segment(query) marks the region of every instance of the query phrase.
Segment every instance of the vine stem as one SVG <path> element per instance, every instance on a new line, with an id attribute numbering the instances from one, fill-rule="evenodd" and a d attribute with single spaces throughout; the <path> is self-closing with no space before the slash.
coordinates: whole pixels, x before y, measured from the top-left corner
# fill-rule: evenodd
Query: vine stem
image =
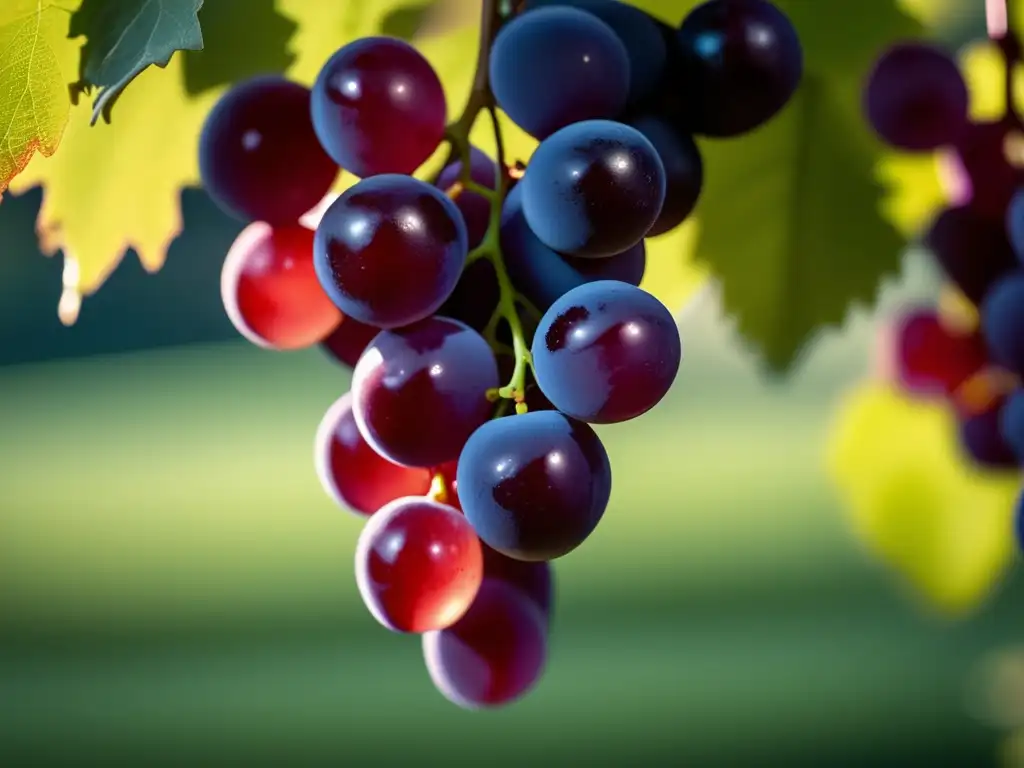
<path id="1" fill-rule="evenodd" d="M 479 246 L 468 254 L 466 267 L 480 259 L 488 259 L 494 270 L 499 290 L 499 300 L 485 334 L 494 351 L 504 351 L 508 346 L 499 343 L 495 337 L 498 326 L 503 319 L 507 323 L 512 339 L 512 352 L 515 359 L 514 369 L 508 384 L 488 393 L 492 400 L 505 399 L 514 401 L 517 413 L 526 413 L 525 386 L 527 370 L 533 365 L 522 321 L 518 312 L 518 305 L 530 306 L 516 292 L 505 265 L 500 245 L 501 210 L 509 180 L 502 134 L 496 106 L 489 82 L 489 56 L 492 43 L 502 25 L 514 12 L 513 4 L 506 0 L 483 0 L 480 30 L 480 41 L 472 87 L 461 115 L 445 129 L 445 137 L 450 148 L 442 169 L 457 159 L 463 164 L 460 179 L 446 192 L 454 198 L 465 192 L 477 194 L 487 199 L 490 205 L 490 216 L 486 233 Z M 487 111 L 493 131 L 496 149 L 496 176 L 493 190 L 472 181 L 469 134 L 482 111 Z"/>

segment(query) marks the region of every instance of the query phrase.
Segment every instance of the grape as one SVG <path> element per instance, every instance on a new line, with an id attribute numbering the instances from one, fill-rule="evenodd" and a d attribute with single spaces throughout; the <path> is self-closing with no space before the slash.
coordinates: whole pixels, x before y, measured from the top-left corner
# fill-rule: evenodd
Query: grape
<path id="1" fill-rule="evenodd" d="M 524 4 L 526 10 L 547 6 L 568 6 L 588 12 L 603 21 L 612 29 L 623 44 L 628 55 L 630 76 L 629 91 L 629 103 L 636 103 L 647 98 L 657 86 L 665 68 L 668 46 L 655 20 L 645 12 L 629 4 L 612 0 L 527 0 Z"/>
<path id="2" fill-rule="evenodd" d="M 477 193 L 462 190 L 453 200 L 465 219 L 468 236 L 468 247 L 472 249 L 477 247 L 485 237 L 490 221 L 490 203 L 486 198 Z M 470 155 L 470 177 L 476 184 L 493 190 L 496 182 L 496 163 L 478 148 L 472 147 Z M 435 184 L 441 191 L 446 191 L 460 179 L 463 165 L 460 159 L 443 169 Z"/>
<path id="3" fill-rule="evenodd" d="M 691 136 L 678 130 L 665 120 L 651 115 L 646 115 L 632 120 L 628 123 L 643 134 L 655 148 L 665 170 L 666 182 L 665 198 L 660 214 L 645 237 L 651 237 L 666 233 L 682 223 L 694 209 L 701 193 L 703 182 L 703 162 L 698 147 Z"/>
<path id="4" fill-rule="evenodd" d="M 972 205 L 946 209 L 935 219 L 924 241 L 940 266 L 966 297 L 976 304 L 980 304 L 992 285 L 1018 265 L 1002 221 L 982 215 Z"/>
<path id="5" fill-rule="evenodd" d="M 259 220 L 275 225 L 293 225 L 325 196 L 338 174 L 338 167 L 319 144 L 310 119 L 310 90 L 277 76 L 256 78 L 236 85 L 221 98 L 207 116 L 199 140 L 199 166 L 203 186 L 214 201 L 227 212 L 244 220 Z"/>
<path id="6" fill-rule="evenodd" d="M 1013 449 L 1003 437 L 1000 426 L 1002 405 L 961 420 L 959 433 L 961 445 L 971 459 L 980 466 L 991 469 L 1007 469 L 1016 468 L 1019 463 Z"/>
<path id="7" fill-rule="evenodd" d="M 578 547 L 596 528 L 609 501 L 611 486 L 611 471 L 607 454 L 596 433 L 587 425 L 555 411 L 539 411 L 493 420 L 480 427 L 469 439 L 459 459 L 457 476 L 464 513 L 483 542 L 508 557 L 528 561 L 544 561 L 563 556 Z"/>
<path id="8" fill-rule="evenodd" d="M 1015 537 L 1019 548 L 1024 550 L 1024 492 L 1018 498 L 1016 505 L 1014 519 L 1014 527 Z"/>
<path id="9" fill-rule="evenodd" d="M 458 622 L 444 630 L 424 634 L 422 641 L 425 664 L 432 682 L 443 696 L 460 707 L 472 710 L 509 704 L 526 693 L 540 680 L 546 661 L 547 647 L 546 625 L 538 609 L 523 595 L 508 585 L 499 581 L 485 580 L 472 607 Z"/>
<path id="10" fill-rule="evenodd" d="M 710 0 L 692 10 L 682 22 L 677 39 L 682 81 L 686 86 L 693 132 L 713 137 L 731 137 L 745 133 L 767 122 L 785 106 L 796 90 L 802 78 L 803 56 L 798 36 L 787 16 L 772 4 L 763 0 Z"/>
<path id="11" fill-rule="evenodd" d="M 873 128 L 889 146 L 911 151 L 929 151 L 956 142 L 968 124 L 968 90 L 955 60 L 938 47 L 918 42 L 894 45 L 880 57 L 868 78 L 865 90 L 865 112 Z"/>
<path id="12" fill-rule="evenodd" d="M 531 599 L 549 621 L 553 602 L 553 590 L 552 567 L 547 561 L 529 562 L 510 558 L 482 543 L 484 578 L 502 581 L 512 586 Z"/>
<path id="13" fill-rule="evenodd" d="M 265 348 L 291 350 L 307 347 L 323 339 L 341 322 L 342 316 L 320 286 L 313 264 L 313 231 L 295 226 L 276 229 L 261 221 L 247 226 L 238 236 L 229 250 L 221 273 L 221 293 L 226 312 L 236 330 L 252 343 Z"/>
<path id="14" fill-rule="evenodd" d="M 325 291 L 346 316 L 382 328 L 400 327 L 420 320 L 434 313 L 451 294 L 459 278 L 467 256 L 467 235 L 464 221 L 454 203 L 439 190 L 427 183 L 407 176 L 387 174 L 361 181 L 341 195 L 326 211 L 316 231 L 314 252 L 317 273 Z"/>
<path id="15" fill-rule="evenodd" d="M 612 121 L 595 120 L 576 123 L 559 131 L 542 142 L 535 151 L 521 184 L 524 216 L 539 240 L 557 252 L 574 256 L 605 257 L 620 253 L 637 244 L 647 233 L 658 218 L 665 198 L 666 186 L 665 169 L 653 145 L 636 129 Z"/>
<path id="16" fill-rule="evenodd" d="M 1017 271 L 1000 280 L 986 297 L 981 307 L 982 331 L 995 362 L 1020 375 L 1024 375 L 1024 271 Z"/>
<path id="17" fill-rule="evenodd" d="M 382 332 L 368 347 L 355 367 L 352 383 L 355 415 L 360 431 L 376 451 L 393 462 L 409 466 L 434 467 L 456 459 L 470 434 L 490 417 L 493 407 L 487 397 L 487 390 L 498 386 L 497 364 L 487 342 L 477 333 L 464 324 L 448 318 L 432 317 L 404 328 Z"/>
<path id="18" fill-rule="evenodd" d="M 371 515 L 387 503 L 406 496 L 424 496 L 430 488 L 432 478 L 428 470 L 406 468 L 385 460 L 370 447 L 359 433 L 352 410 L 352 398 L 350 393 L 346 393 L 332 405 L 323 418 L 316 434 L 314 458 L 318 476 L 325 491 L 341 507 L 365 515 Z"/>
<path id="19" fill-rule="evenodd" d="M 1010 163 L 1007 154 L 1008 143 L 1017 131 L 1016 125 L 1007 119 L 993 122 L 972 123 L 963 132 L 955 146 L 955 152 L 946 158 L 953 163 L 953 175 L 962 189 L 955 190 L 957 194 L 970 202 L 972 208 L 986 216 L 1003 219 L 1010 201 L 1023 180 L 1020 170 Z"/>
<path id="20" fill-rule="evenodd" d="M 1020 464 L 1024 467 L 1024 389 L 1018 388 L 1007 400 L 1000 414 L 1000 431 L 1004 440 L 1013 450 Z M 485 574 L 487 574 L 487 553 L 485 549 Z"/>
<path id="21" fill-rule="evenodd" d="M 1024 263 L 1024 187 L 1015 193 L 1008 206 L 1006 218 L 1007 233 L 1015 253 L 1020 261 Z"/>
<path id="22" fill-rule="evenodd" d="M 453 292 L 439 310 L 437 314 L 455 319 L 465 323 L 475 330 L 482 333 L 488 324 L 500 299 L 500 292 L 495 271 L 489 260 L 482 258 L 476 260 L 464 270 Z"/>
<path id="23" fill-rule="evenodd" d="M 548 399 L 563 413 L 589 423 L 614 423 L 629 420 L 645 413 L 660 401 L 671 387 L 681 363 L 682 351 L 678 329 L 670 312 L 655 298 L 639 288 L 617 281 L 598 281 L 572 290 L 552 305 L 542 318 L 533 339 L 532 354 L 537 382 Z"/>
<path id="24" fill-rule="evenodd" d="M 555 301 L 571 289 L 595 280 L 612 279 L 639 285 L 644 273 L 646 264 L 645 246 L 642 240 L 621 254 L 601 259 L 561 256 L 540 241 L 527 224 L 522 207 L 522 195 L 523 187 L 519 186 L 508 195 L 502 213 L 500 240 L 506 267 L 516 289 L 542 313 Z"/>
<path id="25" fill-rule="evenodd" d="M 385 37 L 368 37 L 346 44 L 329 59 L 318 75 L 312 91 L 312 122 L 321 144 L 341 167 L 362 178 L 382 174 L 410 174 L 429 158 L 439 145 L 444 135 L 447 108 L 443 88 L 430 63 L 412 46 L 401 40 Z"/>
<path id="26" fill-rule="evenodd" d="M 498 105 L 514 123 L 537 139 L 543 139 L 571 124 L 590 119 L 616 117 L 625 105 L 629 95 L 630 63 L 626 49 L 611 27 L 593 15 L 573 8 L 559 6 L 535 9 L 515 18 L 504 26 L 495 39 L 490 51 L 489 72 L 492 91 Z"/>
<path id="27" fill-rule="evenodd" d="M 361 596 L 374 618 L 387 628 L 397 632 L 420 633 L 448 627 L 464 615 L 476 597 L 483 579 L 483 557 L 479 541 L 468 521 L 454 509 L 425 498 L 407 497 L 391 502 L 369 518 L 358 540 L 355 559 L 356 579 Z"/>
<path id="28" fill-rule="evenodd" d="M 958 334 L 945 327 L 935 310 L 926 309 L 908 313 L 901 320 L 897 328 L 897 375 L 902 386 L 911 392 L 951 394 L 966 381 L 984 368 L 988 362 L 988 351 L 982 338 L 978 333 Z"/>
<path id="29" fill-rule="evenodd" d="M 331 334 L 321 342 L 322 349 L 334 360 L 352 369 L 365 349 L 381 330 L 376 327 L 367 325 L 351 318 L 345 317 Z"/>

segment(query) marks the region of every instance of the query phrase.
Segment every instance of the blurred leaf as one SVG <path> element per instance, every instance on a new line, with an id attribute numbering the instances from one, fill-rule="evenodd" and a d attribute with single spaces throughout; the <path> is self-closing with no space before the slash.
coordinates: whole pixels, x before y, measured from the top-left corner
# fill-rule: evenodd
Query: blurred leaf
<path id="1" fill-rule="evenodd" d="M 0 195 L 6 189 L 11 180 L 25 168 L 34 153 L 50 156 L 57 150 L 67 122 L 70 104 L 66 83 L 72 70 L 70 58 L 77 52 L 78 45 L 67 39 L 70 19 L 80 0 L 5 0 L 0 6 Z"/>
<path id="2" fill-rule="evenodd" d="M 98 87 L 91 121 L 96 121 L 100 114 L 109 122 L 111 109 L 126 86 L 151 64 L 165 68 L 176 50 L 202 49 L 203 39 L 197 16 L 204 0 L 85 0 L 72 18 L 70 35 L 85 35 L 87 40 L 81 51 L 80 81 L 72 85 L 72 99 L 76 104 L 78 95 Z"/>
<path id="3" fill-rule="evenodd" d="M 413 40 L 421 29 L 434 3 L 427 1 L 411 2 L 392 9 L 382 19 L 380 25 L 380 31 L 382 35 L 399 38 L 408 41 Z"/>
<path id="4" fill-rule="evenodd" d="M 277 13 L 274 0 L 212 0 L 203 5 L 198 14 L 204 45 L 202 49 L 184 51 L 184 74 L 186 90 L 192 96 L 210 89 L 225 86 L 262 74 L 285 72 L 295 59 L 295 55 L 288 49 L 288 42 L 296 32 L 297 24 Z"/>
<path id="5" fill-rule="evenodd" d="M 906 239 L 914 239 L 931 222 L 937 210 L 947 204 L 948 197 L 941 180 L 939 158 L 933 153 L 919 155 L 890 152 L 882 155 L 876 167 L 876 176 L 886 191 L 881 204 L 881 213 L 900 233 Z"/>
<path id="6" fill-rule="evenodd" d="M 931 607 L 951 616 L 962 615 L 979 605 L 990 593 L 1010 563 L 1013 550 L 1012 519 L 1015 500 L 1020 491 L 1019 473 L 985 473 L 967 463 L 957 444 L 955 418 L 945 403 L 910 399 L 890 385 L 875 382 L 862 384 L 842 403 L 829 442 L 828 469 L 848 508 L 851 527 L 864 546 L 912 587 Z"/>

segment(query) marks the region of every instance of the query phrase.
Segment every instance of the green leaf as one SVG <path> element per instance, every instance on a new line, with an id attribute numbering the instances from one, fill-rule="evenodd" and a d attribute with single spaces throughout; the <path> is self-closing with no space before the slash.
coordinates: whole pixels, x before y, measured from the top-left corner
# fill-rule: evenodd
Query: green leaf
<path id="1" fill-rule="evenodd" d="M 756 349 L 767 368 L 778 373 L 788 369 L 808 340 L 821 328 L 842 323 L 852 302 L 872 303 L 882 278 L 897 271 L 905 237 L 882 213 L 893 192 L 877 180 L 876 169 L 886 155 L 861 116 L 861 83 L 879 52 L 894 39 L 921 35 L 921 27 L 890 0 L 860 0 L 856 3 L 827 3 L 820 0 L 779 0 L 779 6 L 790 15 L 804 46 L 805 70 L 803 82 L 789 105 L 767 125 L 741 138 L 701 142 L 706 174 L 704 192 L 696 214 L 700 227 L 695 256 L 722 282 L 725 307 L 736 318 L 739 333 Z"/>
<path id="2" fill-rule="evenodd" d="M 417 35 L 430 13 L 433 3 L 426 1 L 422 2 L 415 2 L 392 9 L 385 15 L 380 24 L 380 31 L 382 35 L 394 37 L 410 41 Z"/>
<path id="3" fill-rule="evenodd" d="M 151 64 L 165 68 L 176 50 L 197 50 L 203 48 L 203 38 L 197 15 L 204 0 L 83 0 L 82 5 L 72 18 L 70 36 L 86 35 L 87 41 L 82 49 L 79 82 L 72 85 L 72 99 L 76 104 L 80 94 L 95 87 L 99 90 L 93 106 L 92 123 L 101 115 L 108 123 L 113 104 L 126 86 Z"/>
<path id="4" fill-rule="evenodd" d="M 289 41 L 297 29 L 298 24 L 276 12 L 275 0 L 215 0 L 202 6 L 198 14 L 204 44 L 200 50 L 183 50 L 185 87 L 190 96 L 241 81 L 257 75 L 286 72 L 296 57 L 288 48 Z"/>

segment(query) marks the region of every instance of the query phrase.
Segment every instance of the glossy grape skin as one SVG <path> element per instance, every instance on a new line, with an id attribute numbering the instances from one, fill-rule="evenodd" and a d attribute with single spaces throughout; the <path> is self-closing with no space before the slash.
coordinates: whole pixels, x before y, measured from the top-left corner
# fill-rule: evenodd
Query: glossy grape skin
<path id="1" fill-rule="evenodd" d="M 531 135 L 540 140 L 571 124 L 586 120 L 616 117 L 625 106 L 629 95 L 630 73 L 628 53 L 613 29 L 594 15 L 569 7 L 559 6 L 541 8 L 524 13 L 504 25 L 491 46 L 489 61 L 489 73 L 492 90 L 498 105 L 514 123 Z"/>
<path id="2" fill-rule="evenodd" d="M 981 327 L 994 361 L 1019 375 L 1024 375 L 1024 269 L 1007 276 L 994 285 L 981 307 Z"/>
<path id="3" fill-rule="evenodd" d="M 507 584 L 497 580 L 485 579 L 475 601 L 463 618 L 447 629 L 423 634 L 422 642 L 424 659 L 428 673 L 437 690 L 450 701 L 463 709 L 476 710 L 508 705 L 531 690 L 542 677 L 547 655 L 547 635 L 545 622 L 539 610 L 529 599 Z"/>
<path id="4" fill-rule="evenodd" d="M 646 265 L 646 249 L 642 240 L 621 254 L 601 259 L 580 258 L 560 255 L 542 243 L 529 227 L 522 209 L 522 186 L 517 186 L 506 198 L 502 213 L 500 241 L 505 264 L 513 284 L 519 292 L 529 300 L 538 311 L 543 312 L 555 301 L 570 290 L 587 282 L 605 279 L 619 280 L 638 286 L 643 278 Z"/>
<path id="5" fill-rule="evenodd" d="M 466 261 L 468 250 L 465 222 L 454 203 L 441 191 L 427 183 L 407 176 L 386 174 L 361 181 L 341 195 L 326 211 L 316 231 L 314 261 L 321 286 L 346 316 L 383 329 L 408 325 L 431 315 L 440 307 L 453 291 Z"/>
<path id="6" fill-rule="evenodd" d="M 443 138 L 447 112 L 444 90 L 432 66 L 414 47 L 399 39 L 384 37 L 366 37 L 345 45 L 328 60 L 318 75 L 312 91 L 311 108 L 313 126 L 322 145 L 339 166 L 361 178 L 382 174 L 411 174 L 432 155 Z"/>
<path id="7" fill-rule="evenodd" d="M 207 116 L 199 140 L 199 168 L 204 189 L 221 208 L 232 215 L 246 221 L 261 221 L 274 225 L 293 225 L 328 193 L 339 172 L 338 166 L 319 144 L 310 119 L 310 91 L 302 85 L 275 76 L 255 78 L 236 85 L 221 98 Z"/>
<path id="8" fill-rule="evenodd" d="M 993 218 L 982 215 L 972 205 L 945 209 L 933 222 L 925 238 L 925 243 L 942 269 L 966 297 L 976 304 L 980 304 L 993 284 L 1019 266 L 1008 238 L 1002 218 Z"/>
<path id="9" fill-rule="evenodd" d="M 945 155 L 947 161 L 952 167 L 952 175 L 956 180 L 956 189 L 952 190 L 958 199 L 969 203 L 974 210 L 984 216 L 1003 219 L 1011 199 L 1024 180 L 1021 169 L 1008 162 L 1006 151 L 1008 141 L 1019 130 L 1012 121 L 1005 119 L 991 122 L 971 123 L 961 134 L 952 152 Z"/>
<path id="10" fill-rule="evenodd" d="M 530 562 L 514 559 L 506 556 L 483 543 L 484 580 L 491 579 L 505 582 L 531 599 L 549 622 L 553 606 L 554 590 L 552 568 L 550 563 L 542 561 Z"/>
<path id="11" fill-rule="evenodd" d="M 864 108 L 869 122 L 884 142 L 893 147 L 909 151 L 930 151 L 956 142 L 967 127 L 968 117 L 968 90 L 955 60 L 945 52 L 934 46 L 917 41 L 893 46 L 880 57 L 868 78 L 864 93 Z"/>
<path id="12" fill-rule="evenodd" d="M 798 36 L 787 16 L 774 5 L 763 0 L 711 0 L 691 10 L 682 23 L 677 38 L 682 81 L 686 83 L 692 127 L 695 133 L 721 138 L 737 136 L 763 125 L 781 110 L 795 93 L 803 75 L 803 54 Z"/>
<path id="13" fill-rule="evenodd" d="M 314 461 L 318 476 L 325 491 L 340 507 L 361 515 L 371 515 L 388 503 L 402 497 L 425 495 L 430 488 L 432 477 L 426 469 L 412 469 L 394 464 L 383 458 L 370 447 L 360 434 L 352 410 L 351 393 L 346 393 L 334 403 L 324 416 L 316 433 L 314 449 Z"/>
<path id="14" fill-rule="evenodd" d="M 357 542 L 355 559 L 356 581 L 364 603 L 378 622 L 394 632 L 421 633 L 448 627 L 464 615 L 476 597 L 483 579 L 483 558 L 479 540 L 465 517 L 451 507 L 420 497 L 408 497 L 393 501 L 370 517 Z"/>
<path id="15" fill-rule="evenodd" d="M 613 121 L 594 120 L 577 123 L 559 131 L 542 142 L 535 151 L 521 184 L 524 213 L 531 229 L 546 246 L 562 254 L 584 257 L 606 257 L 621 253 L 642 240 L 659 217 L 665 199 L 666 175 L 660 157 L 650 141 L 634 128 Z"/>
<path id="16" fill-rule="evenodd" d="M 490 203 L 486 198 L 477 193 L 462 190 L 454 200 L 465 221 L 468 235 L 468 246 L 471 251 L 479 245 L 486 234 L 490 220 Z M 492 190 L 495 188 L 497 168 L 494 161 L 477 147 L 472 147 L 470 154 L 470 177 L 476 184 Z M 440 190 L 446 191 L 460 180 L 463 165 L 460 159 L 442 169 L 435 184 Z"/>
<path id="17" fill-rule="evenodd" d="M 1002 405 L 976 415 L 961 419 L 959 426 L 959 435 L 961 447 L 972 462 L 984 468 L 998 470 L 1015 468 L 1020 464 L 1013 449 L 1003 436 L 1000 426 Z"/>
<path id="18" fill-rule="evenodd" d="M 435 316 L 404 328 L 383 332 L 376 337 L 361 357 L 353 372 L 352 389 L 355 415 L 360 431 L 374 449 L 387 459 L 406 466 L 435 467 L 456 459 L 470 434 L 491 416 L 493 406 L 486 396 L 487 390 L 499 386 L 497 364 L 487 342 L 476 332 L 456 320 Z"/>
<path id="19" fill-rule="evenodd" d="M 342 319 L 341 314 L 324 292 L 317 278 L 313 261 L 313 234 L 310 230 L 295 226 L 274 229 L 261 221 L 249 225 L 239 234 L 229 250 L 221 272 L 221 296 L 227 315 L 238 332 L 250 342 L 264 348 L 282 350 L 301 349 L 315 344 L 330 334 Z"/>
<path id="20" fill-rule="evenodd" d="M 501 296 L 494 268 L 489 260 L 481 258 L 476 260 L 464 270 L 453 292 L 438 311 L 438 315 L 455 319 L 465 323 L 478 332 L 482 333 L 488 324 Z"/>
<path id="21" fill-rule="evenodd" d="M 666 184 L 665 199 L 658 217 L 645 236 L 652 237 L 668 232 L 678 226 L 692 213 L 698 202 L 703 184 L 703 162 L 699 149 L 691 136 L 681 131 L 667 121 L 652 115 L 645 115 L 629 121 L 629 125 L 642 133 L 651 143 L 657 152 L 665 170 Z"/>
<path id="22" fill-rule="evenodd" d="M 323 340 L 320 346 L 327 355 L 335 361 L 349 368 L 353 368 L 365 349 L 380 332 L 379 328 L 362 323 L 352 318 L 345 317 L 330 335 Z"/>
<path id="23" fill-rule="evenodd" d="M 536 379 L 543 392 L 558 410 L 580 420 L 596 424 L 617 423 L 637 417 L 654 407 L 666 394 L 674 381 L 682 359 L 682 347 L 677 326 L 670 312 L 655 298 L 639 288 L 616 281 L 599 281 L 576 288 L 554 303 L 541 319 L 533 339 L 532 354 Z"/>
<path id="24" fill-rule="evenodd" d="M 568 6 L 588 12 L 604 22 L 611 28 L 623 44 L 628 56 L 630 78 L 628 103 L 636 103 L 649 97 L 658 84 L 666 65 L 667 53 L 667 43 L 655 20 L 642 10 L 630 4 L 613 0 L 527 0 L 523 5 L 526 11 L 547 6 Z"/>
<path id="25" fill-rule="evenodd" d="M 939 315 L 932 309 L 922 309 L 908 313 L 900 319 L 896 329 L 896 375 L 902 387 L 914 393 L 952 395 L 958 388 L 988 365 L 988 352 L 983 338 L 978 333 L 957 333 L 945 327 Z"/>
<path id="26" fill-rule="evenodd" d="M 1000 413 L 1000 431 L 1004 440 L 1012 449 L 1020 465 L 1024 467 L 1024 389 L 1018 388 L 1007 400 Z M 485 575 L 487 575 L 487 554 L 485 550 Z"/>
<path id="27" fill-rule="evenodd" d="M 510 558 L 527 561 L 547 561 L 563 556 L 577 548 L 594 530 L 604 514 L 611 492 L 611 470 L 607 454 L 596 433 L 587 425 L 555 411 L 537 411 L 487 422 L 471 436 L 460 456 L 457 473 L 461 502 L 466 516 L 484 543 Z"/>
<path id="28" fill-rule="evenodd" d="M 1008 206 L 1006 216 L 1007 233 L 1012 247 L 1019 260 L 1024 263 L 1024 189 L 1020 189 L 1015 193 Z"/>

